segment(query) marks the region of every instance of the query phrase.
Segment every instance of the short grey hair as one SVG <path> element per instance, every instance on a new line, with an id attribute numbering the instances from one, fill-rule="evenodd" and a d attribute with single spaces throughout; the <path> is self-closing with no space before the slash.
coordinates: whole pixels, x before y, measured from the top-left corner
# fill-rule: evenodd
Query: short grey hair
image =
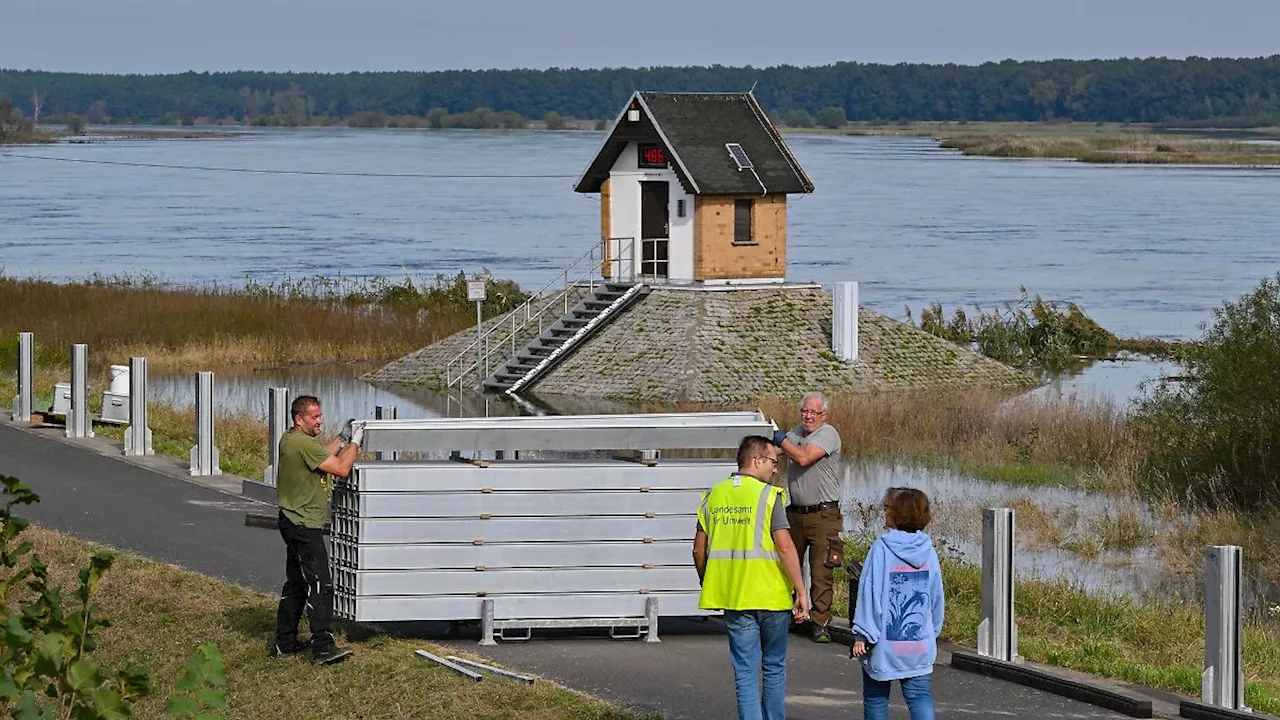
<path id="1" fill-rule="evenodd" d="M 804 395 L 798 409 L 803 410 L 806 403 L 812 399 L 817 399 L 820 403 L 821 409 L 824 413 L 829 411 L 829 403 L 825 396 L 820 392 L 811 392 Z"/>

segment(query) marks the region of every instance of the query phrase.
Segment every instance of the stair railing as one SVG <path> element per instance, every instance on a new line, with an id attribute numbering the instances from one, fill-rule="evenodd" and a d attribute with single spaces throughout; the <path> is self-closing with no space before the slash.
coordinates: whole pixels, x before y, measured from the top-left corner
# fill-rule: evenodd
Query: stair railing
<path id="1" fill-rule="evenodd" d="M 624 283 L 634 282 L 636 274 L 635 241 L 630 237 L 602 238 L 537 290 L 522 304 L 504 315 L 446 363 L 446 388 L 460 387 L 467 375 L 475 373 L 477 387 L 490 374 L 490 354 L 501 351 L 513 357 L 517 351 L 516 338 L 521 331 L 537 322 L 539 335 L 544 329 L 544 319 L 550 318 L 550 323 L 568 312 L 570 295 L 585 287 L 588 293 L 594 292 L 595 285 L 610 281 Z M 481 351 L 477 357 L 477 344 Z"/>

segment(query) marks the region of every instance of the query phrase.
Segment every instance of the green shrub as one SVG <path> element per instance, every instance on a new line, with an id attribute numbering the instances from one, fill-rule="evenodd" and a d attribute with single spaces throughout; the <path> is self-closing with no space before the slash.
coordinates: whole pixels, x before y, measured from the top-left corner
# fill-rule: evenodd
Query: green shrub
<path id="1" fill-rule="evenodd" d="M 1141 473 L 1150 490 L 1167 492 L 1212 506 L 1229 506 L 1258 511 L 1280 503 L 1280 376 L 1280 273 L 1273 279 L 1266 279 L 1251 293 L 1214 310 L 1214 323 L 1206 329 L 1200 342 L 1184 351 L 1185 375 L 1176 382 L 1164 381 L 1139 400 L 1132 425 L 1143 452 Z"/>

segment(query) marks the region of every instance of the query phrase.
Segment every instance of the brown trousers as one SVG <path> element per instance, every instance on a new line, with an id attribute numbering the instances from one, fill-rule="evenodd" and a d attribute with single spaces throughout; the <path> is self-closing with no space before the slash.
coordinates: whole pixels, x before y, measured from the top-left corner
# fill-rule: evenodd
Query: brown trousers
<path id="1" fill-rule="evenodd" d="M 811 606 L 810 618 L 814 623 L 824 626 L 830 621 L 834 589 L 833 582 L 833 568 L 826 566 L 829 546 L 833 544 L 843 552 L 840 536 L 844 524 L 839 507 L 834 505 L 815 512 L 802 514 L 788 508 L 787 515 L 792 539 L 802 563 L 807 551 L 811 578 L 810 597 Z"/>

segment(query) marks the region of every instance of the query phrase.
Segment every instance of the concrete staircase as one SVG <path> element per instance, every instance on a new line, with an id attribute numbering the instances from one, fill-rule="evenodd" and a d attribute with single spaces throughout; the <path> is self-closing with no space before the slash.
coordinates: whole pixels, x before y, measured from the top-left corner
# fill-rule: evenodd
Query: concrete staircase
<path id="1" fill-rule="evenodd" d="M 581 300 L 509 359 L 482 383 L 486 391 L 512 393 L 531 386 L 536 380 L 572 354 L 573 350 L 624 309 L 651 291 L 645 284 L 604 282 L 598 285 Z"/>

